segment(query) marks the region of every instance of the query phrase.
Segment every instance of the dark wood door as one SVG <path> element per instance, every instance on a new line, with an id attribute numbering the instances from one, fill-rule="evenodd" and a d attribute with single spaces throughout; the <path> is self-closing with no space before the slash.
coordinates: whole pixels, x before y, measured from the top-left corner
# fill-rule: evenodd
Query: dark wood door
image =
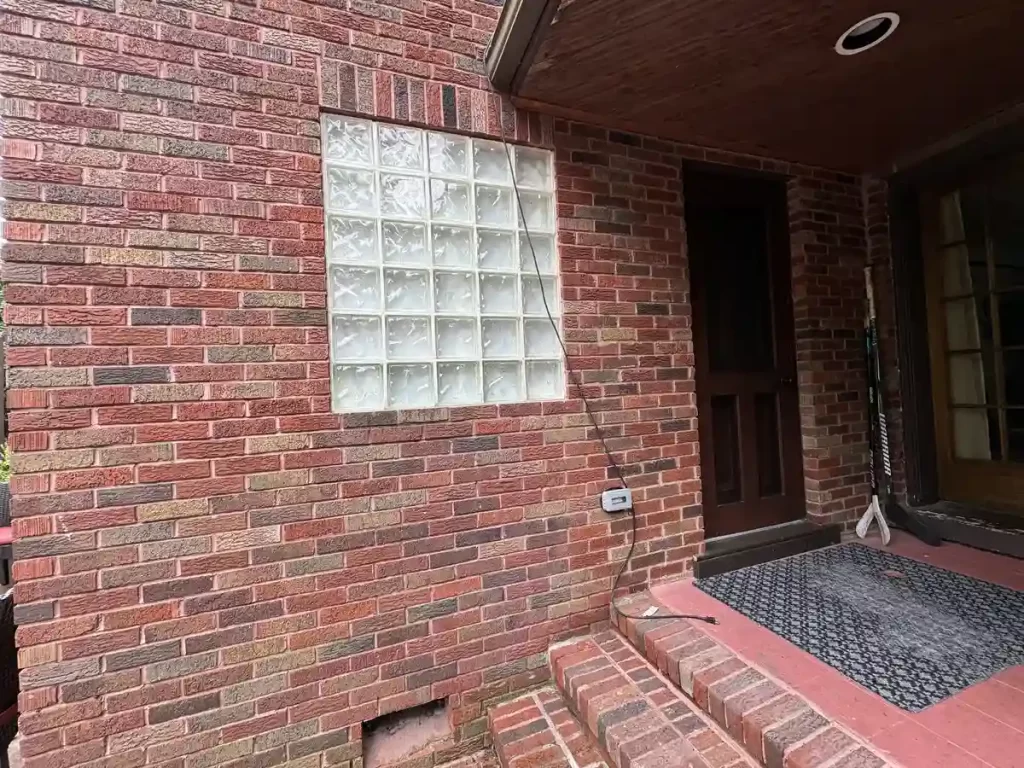
<path id="1" fill-rule="evenodd" d="M 691 283 L 704 517 L 707 537 L 731 534 L 795 520 L 805 515 L 798 395 L 797 390 L 785 188 L 781 181 L 688 171 L 684 174 L 686 230 Z"/>

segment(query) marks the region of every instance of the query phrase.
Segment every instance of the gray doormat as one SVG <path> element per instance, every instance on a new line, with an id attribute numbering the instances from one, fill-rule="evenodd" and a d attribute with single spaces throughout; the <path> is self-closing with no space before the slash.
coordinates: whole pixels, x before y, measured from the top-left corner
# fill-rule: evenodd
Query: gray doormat
<path id="1" fill-rule="evenodd" d="M 698 588 L 808 652 L 903 710 L 919 711 L 1007 667 L 1024 663 L 1024 593 L 852 542 L 695 581 Z"/>

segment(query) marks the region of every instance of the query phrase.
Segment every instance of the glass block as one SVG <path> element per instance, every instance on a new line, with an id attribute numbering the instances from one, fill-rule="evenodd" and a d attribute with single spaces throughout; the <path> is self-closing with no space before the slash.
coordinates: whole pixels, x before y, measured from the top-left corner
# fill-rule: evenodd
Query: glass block
<path id="1" fill-rule="evenodd" d="M 484 398 L 485 402 L 504 402 L 522 400 L 522 388 L 520 378 L 520 362 L 484 362 L 483 367 Z"/>
<path id="2" fill-rule="evenodd" d="M 477 249 L 479 266 L 483 269 L 500 269 L 504 270 L 515 269 L 514 241 L 512 234 L 505 232 L 482 230 L 477 231 Z"/>
<path id="3" fill-rule="evenodd" d="M 485 313 L 501 314 L 505 313 L 512 314 L 517 313 L 518 305 L 516 290 L 518 281 L 517 276 L 497 274 L 480 274 L 481 311 Z"/>
<path id="4" fill-rule="evenodd" d="M 472 231 L 467 229 L 434 225 L 432 229 L 432 240 L 434 259 L 434 264 L 446 266 L 459 266 L 470 267 L 473 263 L 473 250 Z"/>
<path id="5" fill-rule="evenodd" d="M 330 284 L 331 308 L 338 310 L 379 311 L 381 301 L 379 273 L 377 269 L 335 266 L 330 269 Z"/>
<path id="6" fill-rule="evenodd" d="M 382 370 L 380 365 L 334 365 L 332 373 L 332 398 L 334 410 L 341 412 L 359 410 L 370 410 L 383 407 L 384 403 Z"/>
<path id="7" fill-rule="evenodd" d="M 476 339 L 477 331 L 477 319 L 437 317 L 435 321 L 436 329 L 437 357 L 450 359 L 455 358 L 474 359 L 478 356 Z"/>
<path id="8" fill-rule="evenodd" d="M 483 357 L 488 358 L 515 357 L 519 356 L 518 338 L 519 334 L 519 321 L 514 319 L 500 318 L 482 318 L 482 339 Z"/>
<path id="9" fill-rule="evenodd" d="M 551 196 L 545 193 L 521 192 L 519 197 L 521 202 L 521 221 L 528 230 L 551 230 L 553 223 L 552 203 Z"/>
<path id="10" fill-rule="evenodd" d="M 434 277 L 435 301 L 435 308 L 440 312 L 447 312 L 457 314 L 473 314 L 476 310 L 476 304 L 474 286 L 474 275 L 470 273 L 435 272 Z"/>
<path id="11" fill-rule="evenodd" d="M 408 311 L 429 311 L 430 303 L 428 273 L 424 271 L 399 269 L 385 269 L 384 274 L 384 286 L 385 306 L 387 310 Z"/>
<path id="12" fill-rule="evenodd" d="M 430 319 L 426 317 L 388 317 L 386 321 L 387 334 L 386 339 L 387 359 L 429 359 L 432 355 L 431 330 Z"/>
<path id="13" fill-rule="evenodd" d="M 328 116 L 326 120 L 326 133 L 325 146 L 326 158 L 329 163 L 353 163 L 367 165 L 372 164 L 372 126 L 370 122 L 346 117 Z"/>
<path id="14" fill-rule="evenodd" d="M 535 234 L 532 230 L 527 238 L 526 233 L 520 233 L 519 237 L 521 269 L 525 272 L 536 273 L 537 266 L 542 273 L 550 274 L 555 272 L 555 247 L 553 238 L 548 235 Z M 533 259 L 535 254 L 537 262 L 536 268 Z"/>
<path id="15" fill-rule="evenodd" d="M 476 191 L 476 211 L 477 223 L 484 225 L 511 225 L 513 212 L 512 194 L 510 190 L 491 187 L 477 186 Z"/>
<path id="16" fill-rule="evenodd" d="M 431 364 L 393 364 L 388 366 L 388 403 L 392 406 L 402 408 L 431 406 L 435 404 L 433 389 L 433 373 Z"/>
<path id="17" fill-rule="evenodd" d="M 466 176 L 468 172 L 468 140 L 462 137 L 431 133 L 428 137 L 430 168 L 431 173 L 452 176 Z"/>
<path id="18" fill-rule="evenodd" d="M 419 224 L 414 224 L 385 221 L 382 226 L 383 254 L 385 263 L 397 263 L 413 265 L 426 265 L 429 261 L 429 256 L 426 245 L 426 226 Z"/>
<path id="19" fill-rule="evenodd" d="M 473 164 L 475 178 L 479 181 L 507 183 L 511 180 L 508 158 L 504 146 L 496 143 L 476 140 L 474 144 Z"/>
<path id="20" fill-rule="evenodd" d="M 555 357 L 561 354 L 558 337 L 551 323 L 546 318 L 536 320 L 524 320 L 524 344 L 526 357 Z"/>
<path id="21" fill-rule="evenodd" d="M 332 342 L 335 360 L 380 359 L 382 350 L 380 318 L 372 316 L 355 316 L 333 315 L 332 320 Z"/>
<path id="22" fill-rule="evenodd" d="M 418 130 L 401 126 L 379 124 L 378 133 L 380 165 L 408 169 L 423 169 L 423 142 L 422 135 Z"/>
<path id="23" fill-rule="evenodd" d="M 459 363 L 438 363 L 438 400 L 441 405 L 476 403 L 481 401 L 479 377 L 479 367 L 477 363 L 457 362 Z"/>
<path id="24" fill-rule="evenodd" d="M 381 173 L 381 209 L 384 214 L 404 216 L 415 218 L 423 218 L 425 211 L 425 196 L 423 179 L 417 177 L 401 176 Z"/>
<path id="25" fill-rule="evenodd" d="M 547 189 L 551 189 L 551 178 L 549 158 L 549 153 L 541 150 L 522 147 L 515 147 L 515 173 L 517 181 L 522 185 Z"/>
<path id="26" fill-rule="evenodd" d="M 377 263 L 377 229 L 375 221 L 331 216 L 328 220 L 328 260 L 334 262 L 365 263 Z"/>
<path id="27" fill-rule="evenodd" d="M 459 182 L 434 179 L 430 180 L 432 214 L 434 218 L 452 221 L 471 221 L 469 204 L 470 194 L 469 185 Z"/>
<path id="28" fill-rule="evenodd" d="M 527 361 L 526 366 L 526 376 L 527 396 L 529 400 L 550 399 L 559 399 L 564 397 L 564 381 L 562 377 L 560 364 L 556 361 Z"/>
<path id="29" fill-rule="evenodd" d="M 553 316 L 558 314 L 559 300 L 556 290 L 555 278 L 546 277 L 540 280 L 535 276 L 523 276 L 522 281 L 522 304 L 524 314 L 541 315 L 547 315 L 544 300 L 547 299 L 547 307 Z M 540 288 L 543 287 L 543 296 Z"/>
<path id="30" fill-rule="evenodd" d="M 329 209 L 333 210 L 374 214 L 376 209 L 373 173 L 369 171 L 365 171 L 328 167 L 327 172 L 327 204 Z"/>

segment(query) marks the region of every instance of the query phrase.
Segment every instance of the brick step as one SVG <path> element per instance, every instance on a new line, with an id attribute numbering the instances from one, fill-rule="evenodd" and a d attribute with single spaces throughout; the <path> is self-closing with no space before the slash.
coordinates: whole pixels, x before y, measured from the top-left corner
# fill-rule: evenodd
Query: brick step
<path id="1" fill-rule="evenodd" d="M 608 768 L 607 762 L 570 711 L 556 689 L 550 686 L 490 709 L 488 716 L 493 745 L 501 768 Z"/>
<path id="2" fill-rule="evenodd" d="M 615 768 L 751 768 L 756 765 L 742 750 L 664 678 L 616 632 L 609 630 L 596 635 L 550 648 L 549 657 L 555 684 L 588 733 L 607 755 Z"/>
<path id="3" fill-rule="evenodd" d="M 672 682 L 703 715 L 713 721 L 762 765 L 768 768 L 886 768 L 897 766 L 884 758 L 841 725 L 833 721 L 814 707 L 800 694 L 721 644 L 705 631 L 701 623 L 683 620 L 632 619 L 617 613 L 612 617 L 623 637 L 655 667 Z M 647 593 L 619 602 L 622 610 L 634 616 L 642 615 L 648 608 L 657 607 L 663 614 L 672 612 Z"/>

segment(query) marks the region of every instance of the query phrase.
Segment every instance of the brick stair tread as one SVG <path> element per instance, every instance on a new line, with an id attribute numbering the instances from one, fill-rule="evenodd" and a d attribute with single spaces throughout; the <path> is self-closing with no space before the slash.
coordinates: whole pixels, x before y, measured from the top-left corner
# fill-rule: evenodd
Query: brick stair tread
<path id="1" fill-rule="evenodd" d="M 703 715 L 713 721 L 762 765 L 768 768 L 898 768 L 898 764 L 887 760 L 843 726 L 833 721 L 814 707 L 799 693 L 732 651 L 705 631 L 701 623 L 688 620 L 635 619 L 613 612 L 612 623 L 632 649 L 668 678 Z M 646 592 L 619 602 L 620 608 L 633 616 L 642 615 L 648 608 L 657 607 L 663 614 L 670 611 Z"/>
<path id="2" fill-rule="evenodd" d="M 491 708 L 488 715 L 493 744 L 501 768 L 609 768 L 604 757 L 594 745 L 557 690 L 552 685 Z"/>
<path id="3" fill-rule="evenodd" d="M 616 768 L 749 768 L 756 765 L 722 730 L 715 725 L 663 677 L 615 631 L 608 631 L 553 647 L 548 651 L 553 678 L 564 699 Z"/>

